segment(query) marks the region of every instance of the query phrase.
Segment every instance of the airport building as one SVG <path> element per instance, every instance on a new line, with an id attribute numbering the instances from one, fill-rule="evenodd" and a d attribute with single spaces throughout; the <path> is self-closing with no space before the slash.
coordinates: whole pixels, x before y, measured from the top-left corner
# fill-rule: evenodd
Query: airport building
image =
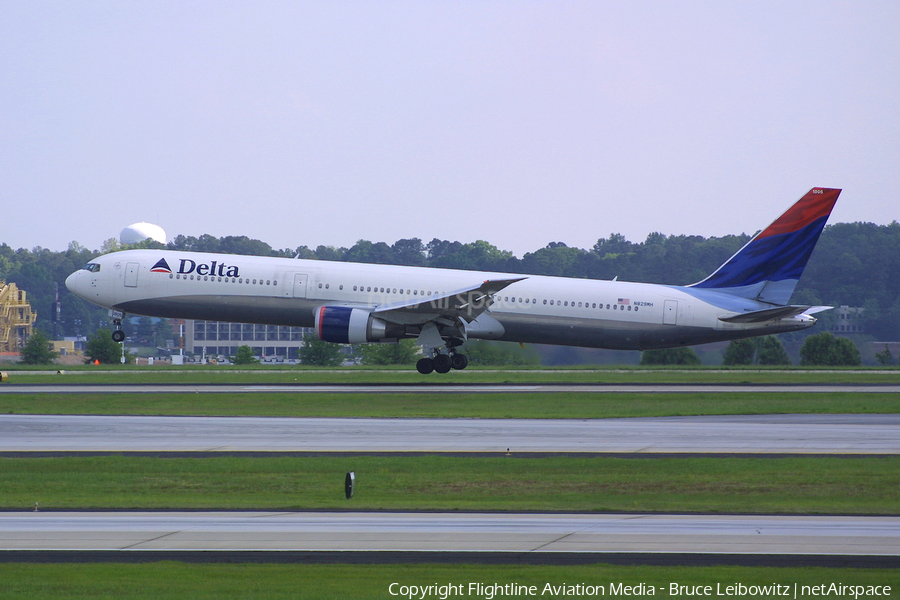
<path id="1" fill-rule="evenodd" d="M 863 333 L 863 322 L 862 320 L 864 309 L 860 307 L 852 307 L 845 305 L 840 305 L 835 311 L 837 319 L 832 327 L 831 331 L 836 334 L 859 333 Z"/>
<path id="2" fill-rule="evenodd" d="M 184 351 L 198 357 L 214 359 L 221 357 L 225 358 L 235 355 L 238 347 L 245 345 L 251 347 L 256 355 L 266 360 L 280 361 L 297 359 L 304 335 L 312 331 L 306 328 L 282 326 L 195 320 L 184 320 Z M 172 320 L 177 335 L 180 322 Z"/>

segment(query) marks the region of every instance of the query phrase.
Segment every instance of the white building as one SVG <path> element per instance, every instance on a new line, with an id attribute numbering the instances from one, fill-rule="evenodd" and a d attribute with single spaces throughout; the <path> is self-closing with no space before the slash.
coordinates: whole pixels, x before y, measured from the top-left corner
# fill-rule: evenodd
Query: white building
<path id="1" fill-rule="evenodd" d="M 216 358 L 234 356 L 239 346 L 245 345 L 253 348 L 254 354 L 265 359 L 286 360 L 297 359 L 304 335 L 312 331 L 306 328 L 282 326 L 194 320 L 184 320 L 184 351 L 200 357 Z"/>

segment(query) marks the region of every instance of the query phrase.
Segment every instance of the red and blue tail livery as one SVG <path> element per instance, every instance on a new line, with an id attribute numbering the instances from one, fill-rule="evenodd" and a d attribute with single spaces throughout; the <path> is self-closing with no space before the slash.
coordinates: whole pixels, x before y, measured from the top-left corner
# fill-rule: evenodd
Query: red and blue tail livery
<path id="1" fill-rule="evenodd" d="M 730 259 L 704 280 L 689 287 L 713 289 L 738 296 L 778 305 L 787 304 L 836 202 L 841 189 L 813 188 L 774 222 L 754 237 Z"/>

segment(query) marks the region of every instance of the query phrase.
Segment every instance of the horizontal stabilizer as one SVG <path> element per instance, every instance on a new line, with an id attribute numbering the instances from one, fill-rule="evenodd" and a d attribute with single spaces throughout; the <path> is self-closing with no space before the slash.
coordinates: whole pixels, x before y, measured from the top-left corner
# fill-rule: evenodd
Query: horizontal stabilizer
<path id="1" fill-rule="evenodd" d="M 731 323 L 752 323 L 763 322 L 775 319 L 790 317 L 809 312 L 817 312 L 831 308 L 827 307 L 800 305 L 790 305 L 744 313 L 726 317 L 719 317 L 720 321 Z"/>

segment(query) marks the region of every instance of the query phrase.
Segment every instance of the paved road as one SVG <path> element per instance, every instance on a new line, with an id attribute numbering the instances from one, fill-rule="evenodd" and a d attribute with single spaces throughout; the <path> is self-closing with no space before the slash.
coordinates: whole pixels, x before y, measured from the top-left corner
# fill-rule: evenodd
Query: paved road
<path id="1" fill-rule="evenodd" d="M 566 553 L 607 552 L 778 554 L 819 554 L 900 556 L 900 517 L 738 516 L 607 514 L 513 514 L 296 512 L 24 512 L 0 514 L 0 550 L 305 551 Z"/>
<path id="2" fill-rule="evenodd" d="M 413 394 L 432 393 L 448 394 L 469 393 L 714 393 L 805 393 L 816 394 L 839 393 L 900 393 L 900 384 L 665 384 L 476 384 L 454 383 L 376 384 L 168 384 L 7 384 L 0 385 L 0 394 L 28 394 L 177 393 L 365 393 Z"/>
<path id="3" fill-rule="evenodd" d="M 0 415 L 0 451 L 5 452 L 139 452 L 244 451 L 271 452 L 507 452 L 548 452 L 828 454 L 900 454 L 900 415 L 779 415 L 675 417 L 573 420 L 499 419 L 420 419 L 118 416 L 74 415 Z"/>

